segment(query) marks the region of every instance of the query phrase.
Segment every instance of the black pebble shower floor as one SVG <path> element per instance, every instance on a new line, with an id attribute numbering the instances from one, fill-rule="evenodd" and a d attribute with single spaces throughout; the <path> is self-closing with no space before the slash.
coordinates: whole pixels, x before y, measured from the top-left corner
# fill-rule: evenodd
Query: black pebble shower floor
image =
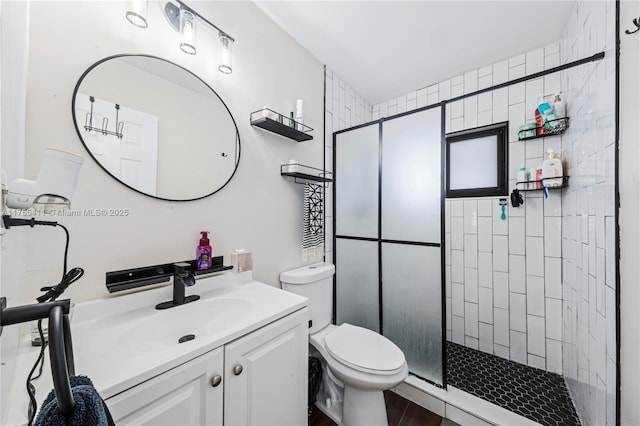
<path id="1" fill-rule="evenodd" d="M 452 386 L 546 426 L 580 426 L 579 421 L 564 381 L 561 376 L 511 361 L 457 344 L 447 341 L 447 383 Z"/>

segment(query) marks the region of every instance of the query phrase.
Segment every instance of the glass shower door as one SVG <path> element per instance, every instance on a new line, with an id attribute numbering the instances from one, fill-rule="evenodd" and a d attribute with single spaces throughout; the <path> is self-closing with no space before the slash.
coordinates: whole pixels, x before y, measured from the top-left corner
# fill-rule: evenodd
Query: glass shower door
<path id="1" fill-rule="evenodd" d="M 441 146 L 442 141 L 441 120 L 441 108 L 437 107 L 383 122 L 382 127 L 381 214 L 382 304 L 382 332 L 404 351 L 411 373 L 443 386 L 443 363 L 442 256 L 441 243 L 443 230 L 441 222 L 442 213 Z"/>
<path id="2" fill-rule="evenodd" d="M 378 197 L 379 141 L 379 124 L 374 124 L 334 135 L 335 164 L 334 168 L 335 218 L 335 243 L 336 287 L 334 309 L 337 324 L 348 323 L 380 332 L 379 261 L 378 237 L 379 233 Z"/>
<path id="3" fill-rule="evenodd" d="M 441 243 L 443 236 L 442 215 L 443 211 L 441 154 L 442 132 L 442 108 L 438 106 L 433 108 L 334 133 L 334 195 L 335 238 L 334 259 L 336 268 L 335 318 L 338 325 L 346 322 L 380 332 L 403 350 L 411 373 L 439 385 L 444 385 L 443 354 L 443 260 Z"/>

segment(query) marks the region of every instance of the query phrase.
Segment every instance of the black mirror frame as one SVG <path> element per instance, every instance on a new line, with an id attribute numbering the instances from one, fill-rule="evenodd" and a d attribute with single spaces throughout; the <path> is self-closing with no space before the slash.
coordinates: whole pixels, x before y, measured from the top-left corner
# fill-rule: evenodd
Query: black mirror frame
<path id="1" fill-rule="evenodd" d="M 76 131 L 79 138 L 85 149 L 98 166 L 114 179 L 126 187 L 136 192 L 151 198 L 167 201 L 175 201 L 175 202 L 199 200 L 210 196 L 218 192 L 226 186 L 234 176 L 238 168 L 241 156 L 241 144 L 239 132 L 237 124 L 231 112 L 226 104 L 215 90 L 201 78 L 188 69 L 182 66 L 163 58 L 152 55 L 144 54 L 129 54 L 125 53 L 108 56 L 96 62 L 83 72 L 75 86 L 71 103 L 71 113 Z M 227 111 L 236 129 L 237 153 L 237 157 L 235 167 L 233 172 L 226 182 L 212 192 L 202 196 L 188 199 L 175 199 L 160 197 L 143 192 L 131 186 L 117 178 L 96 159 L 82 137 L 81 126 L 76 120 L 75 107 L 76 97 L 81 84 L 86 76 L 95 68 L 101 64 L 109 60 L 124 57 L 131 57 L 129 56 L 144 57 L 160 60 L 175 66 L 187 72 L 204 84 L 221 102 Z"/>

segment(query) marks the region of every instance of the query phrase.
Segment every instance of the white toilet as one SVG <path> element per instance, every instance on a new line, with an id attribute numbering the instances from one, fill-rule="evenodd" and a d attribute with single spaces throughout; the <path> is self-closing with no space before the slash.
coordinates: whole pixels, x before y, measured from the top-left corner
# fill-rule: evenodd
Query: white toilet
<path id="1" fill-rule="evenodd" d="M 311 354 L 319 355 L 323 362 L 323 384 L 316 401 L 316 405 L 339 425 L 352 426 L 388 426 L 388 421 L 383 392 L 401 383 L 408 376 L 408 368 L 403 352 L 393 343 L 383 336 L 370 330 L 345 323 L 339 326 L 331 324 L 333 305 L 333 277 L 335 270 L 334 265 L 327 263 L 318 263 L 280 273 L 280 279 L 283 289 L 309 298 L 309 307 L 311 320 L 309 332 L 312 347 Z"/>

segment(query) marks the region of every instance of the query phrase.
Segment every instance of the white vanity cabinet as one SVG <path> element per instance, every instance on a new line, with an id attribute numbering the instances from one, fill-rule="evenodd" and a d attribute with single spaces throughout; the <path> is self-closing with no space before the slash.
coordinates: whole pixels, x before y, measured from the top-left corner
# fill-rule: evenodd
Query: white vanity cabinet
<path id="1" fill-rule="evenodd" d="M 225 425 L 298 426 L 307 424 L 308 364 L 308 324 L 307 307 L 283 319 L 230 343 L 225 346 L 224 421 Z"/>
<path id="2" fill-rule="evenodd" d="M 209 352 L 106 400 L 115 425 L 223 425 L 223 387 L 221 383 L 213 387 L 215 377 L 222 379 L 224 360 L 224 348 L 221 347 Z"/>
<path id="3" fill-rule="evenodd" d="M 306 307 L 254 331 L 110 398 L 106 401 L 116 425 L 159 425 L 302 425 L 307 423 L 308 315 Z"/>

